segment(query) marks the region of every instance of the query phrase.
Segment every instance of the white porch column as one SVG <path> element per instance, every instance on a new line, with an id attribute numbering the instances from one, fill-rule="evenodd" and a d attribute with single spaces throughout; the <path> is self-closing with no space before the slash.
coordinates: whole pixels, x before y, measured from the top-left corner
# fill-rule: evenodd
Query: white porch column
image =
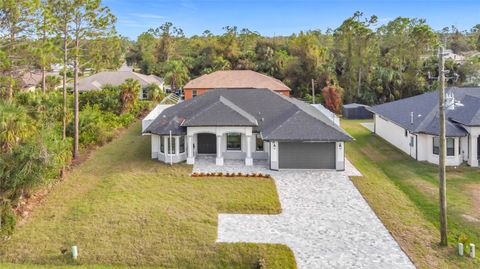
<path id="1" fill-rule="evenodd" d="M 469 153 L 469 165 L 473 167 L 477 167 L 479 166 L 478 157 L 478 151 L 477 153 L 478 145 L 477 147 L 478 140 L 478 136 L 473 134 L 470 134 L 470 141 L 469 146 L 470 144 Z"/>
<path id="2" fill-rule="evenodd" d="M 169 151 L 169 146 L 170 146 L 168 142 L 168 136 L 163 136 L 164 142 L 163 140 L 164 144 L 164 150 L 165 158 L 165 162 L 167 162 L 170 160 L 168 159 L 167 158 Z"/>
<path id="3" fill-rule="evenodd" d="M 178 136 L 174 136 L 176 137 L 172 137 L 174 138 L 175 148 L 175 155 L 178 156 L 179 154 L 180 146 L 179 148 L 180 142 L 179 144 L 180 140 L 180 137 Z"/>
<path id="4" fill-rule="evenodd" d="M 251 151 L 251 144 L 252 136 L 251 134 L 247 134 L 246 136 L 247 148 L 246 154 L 245 163 L 246 166 L 250 166 L 253 165 L 253 161 Z"/>
<path id="5" fill-rule="evenodd" d="M 193 137 L 192 135 L 188 135 L 187 138 L 187 164 L 194 164 L 195 162 L 195 157 L 193 155 Z"/>
<path id="6" fill-rule="evenodd" d="M 216 158 L 216 165 L 222 166 L 224 163 L 224 161 L 222 155 L 222 151 L 221 142 L 222 136 L 221 134 L 217 134 L 216 139 L 216 149 L 217 153 Z"/>
<path id="7" fill-rule="evenodd" d="M 160 150 L 160 141 L 161 137 L 157 135 L 152 134 L 151 137 L 151 158 L 154 159 L 158 159 L 158 154 Z"/>

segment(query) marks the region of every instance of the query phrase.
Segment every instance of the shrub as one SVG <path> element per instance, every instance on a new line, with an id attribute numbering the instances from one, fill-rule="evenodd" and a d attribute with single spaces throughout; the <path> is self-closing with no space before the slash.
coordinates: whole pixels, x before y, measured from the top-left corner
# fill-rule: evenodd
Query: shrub
<path id="1" fill-rule="evenodd" d="M 165 96 L 165 95 L 158 85 L 153 83 L 148 85 L 147 85 L 145 89 L 147 92 L 147 94 L 148 100 L 157 102 L 158 103 L 162 101 Z"/>
<path id="2" fill-rule="evenodd" d="M 8 237 L 9 236 L 13 233 L 16 223 L 15 217 L 13 213 L 9 204 L 7 203 L 0 208 L 0 238 Z"/>
<path id="3" fill-rule="evenodd" d="M 467 235 L 463 234 L 460 234 L 458 237 L 458 243 L 462 243 L 464 248 L 464 253 L 466 254 L 470 254 L 470 249 L 469 244 L 470 246 L 470 240 Z"/>
<path id="4" fill-rule="evenodd" d="M 268 267 L 267 264 L 266 259 L 264 258 L 259 258 L 257 262 L 257 266 L 255 266 L 259 269 L 266 269 Z"/>
<path id="5" fill-rule="evenodd" d="M 24 193 L 33 187 L 50 181 L 58 176 L 61 169 L 65 164 L 69 162 L 71 157 L 69 141 L 64 141 L 49 128 L 42 129 L 42 131 L 26 140 L 19 146 L 14 148 L 12 152 L 7 152 L 0 155 L 0 178 L 5 179 L 0 182 L 0 190 L 4 190 L 0 195 L 14 202 Z"/>
<path id="6" fill-rule="evenodd" d="M 79 141 L 82 145 L 86 145 L 93 144 L 101 145 L 109 141 L 114 136 L 115 132 L 115 128 L 118 127 L 117 118 L 114 114 L 109 112 L 103 113 L 99 110 L 98 106 L 88 106 L 84 108 L 84 110 L 80 111 L 79 124 Z M 69 136 L 73 136 L 74 129 L 72 121 L 67 128 Z"/>
<path id="7" fill-rule="evenodd" d="M 117 117 L 116 120 L 119 126 L 123 126 L 123 127 L 127 126 L 135 120 L 135 116 L 130 114 L 124 114 Z"/>
<path id="8" fill-rule="evenodd" d="M 88 106 L 98 106 L 101 111 L 119 114 L 121 109 L 121 105 L 119 95 L 120 97 L 120 92 L 118 87 L 107 85 L 101 90 L 94 90 L 82 93 L 79 97 L 79 103 L 81 111 Z"/>

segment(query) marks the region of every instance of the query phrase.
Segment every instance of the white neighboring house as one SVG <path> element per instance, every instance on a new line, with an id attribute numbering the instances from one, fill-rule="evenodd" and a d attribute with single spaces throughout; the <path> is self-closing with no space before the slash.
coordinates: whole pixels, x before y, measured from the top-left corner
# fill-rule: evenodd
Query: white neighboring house
<path id="1" fill-rule="evenodd" d="M 244 160 L 246 166 L 250 166 L 257 160 L 268 161 L 271 170 L 288 169 L 318 169 L 345 170 L 344 142 L 353 140 L 350 136 L 317 109 L 303 102 L 268 89 L 215 89 L 188 100 L 169 107 L 157 107 L 143 122 L 143 135 L 151 135 L 151 158 L 168 163 L 176 163 L 185 161 L 189 164 L 194 164 L 197 157 L 210 156 L 214 157 L 216 165 L 223 165 L 225 159 Z"/>
<path id="2" fill-rule="evenodd" d="M 438 91 L 436 91 L 372 107 L 370 110 L 374 113 L 374 132 L 381 137 L 404 152 L 417 160 L 437 164 L 439 160 L 439 149 L 438 100 Z M 445 93 L 451 97 L 450 101 L 461 104 L 449 107 L 455 107 L 446 111 L 447 124 L 446 125 L 447 149 L 446 166 L 457 166 L 465 162 L 474 167 L 479 167 L 480 151 L 480 88 L 448 88 Z"/>
<path id="3" fill-rule="evenodd" d="M 451 49 L 447 49 L 443 52 L 445 53 L 444 58 L 446 59 L 450 59 L 454 61 L 456 63 L 463 63 L 465 60 L 465 56 L 458 54 L 454 53 Z"/>
<path id="4" fill-rule="evenodd" d="M 140 94 L 139 99 L 147 99 L 147 93 L 145 89 L 149 84 L 155 84 L 159 86 L 162 91 L 164 91 L 164 80 L 158 76 L 152 75 L 146 75 L 135 72 L 129 67 L 124 65 L 117 71 L 106 71 L 97 73 L 87 77 L 83 78 L 78 81 L 78 89 L 80 93 L 88 91 L 97 90 L 101 90 L 104 86 L 108 85 L 117 86 L 125 82 L 126 79 L 132 79 L 136 80 L 141 84 L 142 90 Z"/>

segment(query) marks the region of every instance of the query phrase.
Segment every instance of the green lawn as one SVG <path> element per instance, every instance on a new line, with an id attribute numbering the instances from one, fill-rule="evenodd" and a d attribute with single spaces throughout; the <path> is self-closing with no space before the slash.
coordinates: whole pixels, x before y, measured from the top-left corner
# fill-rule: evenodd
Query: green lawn
<path id="1" fill-rule="evenodd" d="M 455 246 L 460 235 L 466 235 L 475 245 L 480 246 L 480 169 L 475 168 L 463 167 L 448 169 L 447 195 L 450 244 L 450 248 L 440 248 L 438 244 L 439 240 L 437 166 L 416 161 L 392 146 L 360 125 L 360 121 L 351 121 L 343 120 L 342 125 L 356 140 L 346 145 L 346 154 L 350 161 L 361 171 L 364 176 L 351 178 L 354 183 L 375 211 L 379 217 L 417 266 L 423 268 L 478 268 L 480 264 L 479 260 L 473 261 L 468 258 L 460 258 L 455 255 Z"/>
<path id="2" fill-rule="evenodd" d="M 233 178 L 194 178 L 187 176 L 191 171 L 191 166 L 179 164 L 172 167 L 150 159 L 149 137 L 140 136 L 140 122 L 137 122 L 117 139 L 94 152 L 87 161 L 74 169 L 63 182 L 57 185 L 42 204 L 36 207 L 26 224 L 18 227 L 11 239 L 0 246 L 0 268 L 49 268 L 55 264 L 64 268 L 79 264 L 89 268 L 93 264 L 98 268 L 125 268 L 129 266 L 181 268 L 256 268 L 259 259 L 264 258 L 270 268 L 295 268 L 294 256 L 288 247 L 280 245 L 238 244 L 215 244 L 217 232 L 217 217 L 220 212 L 243 213 L 279 213 L 281 209 L 275 186 L 272 179 Z M 79 247 L 79 260 L 74 262 L 66 255 L 61 254 L 62 247 L 69 249 L 73 244 Z"/>

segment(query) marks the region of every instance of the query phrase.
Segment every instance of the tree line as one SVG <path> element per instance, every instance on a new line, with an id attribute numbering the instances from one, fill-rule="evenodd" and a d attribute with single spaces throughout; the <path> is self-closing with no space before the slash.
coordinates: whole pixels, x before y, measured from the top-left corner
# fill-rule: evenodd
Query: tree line
<path id="1" fill-rule="evenodd" d="M 480 50 L 480 24 L 467 31 L 461 31 L 452 26 L 435 32 L 423 19 L 399 17 L 380 26 L 376 16 L 366 17 L 360 12 L 356 12 L 335 29 L 329 29 L 324 32 L 317 30 L 304 31 L 288 36 L 265 37 L 254 31 L 228 26 L 223 28 L 225 32 L 216 36 L 207 30 L 202 35 L 186 36 L 182 30 L 169 23 L 142 33 L 131 46 L 127 53 L 126 60 L 144 73 L 164 76 L 173 88 L 182 87 L 189 79 L 218 70 L 243 69 L 250 69 L 270 75 L 281 80 L 291 87 L 295 96 L 307 99 L 311 99 L 311 84 L 312 78 L 317 88 L 334 87 L 342 96 L 344 102 L 357 102 L 373 104 L 396 100 L 432 90 L 437 87 L 437 83 L 429 78 L 435 76 L 437 71 L 437 47 L 445 41 L 448 48 L 452 48 L 454 53 L 474 52 Z M 448 61 L 446 66 L 460 75 L 457 85 L 463 85 L 467 83 L 479 83 L 468 79 L 476 76 L 480 66 L 480 58 L 476 56 L 463 63 Z M 323 98 L 319 93 L 318 100 Z"/>

